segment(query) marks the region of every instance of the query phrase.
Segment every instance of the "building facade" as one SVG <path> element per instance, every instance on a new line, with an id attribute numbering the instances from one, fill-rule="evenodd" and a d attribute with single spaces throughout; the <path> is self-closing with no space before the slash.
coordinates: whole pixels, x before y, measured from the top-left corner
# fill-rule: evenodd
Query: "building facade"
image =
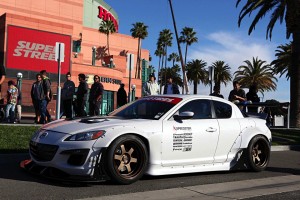
<path id="1" fill-rule="evenodd" d="M 99 27 L 102 20 L 111 20 L 114 24 L 118 32 L 119 19 L 117 14 L 107 3 L 102 0 L 70 0 L 66 1 L 60 0 L 0 0 L 0 64 L 4 65 L 6 69 L 6 79 L 2 86 L 2 97 L 6 95 L 7 83 L 8 80 L 16 80 L 16 74 L 20 71 L 23 75 L 22 87 L 23 99 L 23 106 L 31 106 L 30 90 L 36 74 L 43 69 L 46 69 L 52 82 L 52 90 L 56 91 L 58 79 L 58 64 L 55 51 L 57 42 L 64 44 L 64 56 L 61 64 L 62 84 L 66 77 L 63 75 L 70 71 L 76 87 L 79 85 L 78 78 L 78 73 L 83 73 L 88 76 L 87 81 L 90 87 L 93 82 L 93 75 L 99 75 L 105 90 L 103 97 L 103 102 L 101 113 L 106 114 L 116 108 L 116 93 L 119 88 L 119 83 L 124 83 L 127 92 L 132 89 L 130 86 L 135 85 L 135 93 L 136 97 L 141 97 L 142 93 L 142 80 L 135 78 L 138 44 L 138 40 L 129 35 L 122 34 L 117 32 L 109 35 L 109 55 L 107 47 L 107 36 L 99 31 Z M 149 51 L 142 48 L 141 57 L 143 68 L 149 63 Z M 52 101 L 49 106 L 53 115 L 56 101 Z M 132 54 L 133 61 L 130 68 L 128 60 L 129 54 Z"/>

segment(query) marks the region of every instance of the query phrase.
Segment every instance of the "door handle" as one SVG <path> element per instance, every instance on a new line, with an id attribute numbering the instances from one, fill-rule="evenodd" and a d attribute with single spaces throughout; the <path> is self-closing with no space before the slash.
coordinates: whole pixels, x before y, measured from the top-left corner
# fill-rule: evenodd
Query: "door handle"
<path id="1" fill-rule="evenodd" d="M 216 132 L 218 130 L 215 128 L 210 127 L 205 130 L 208 132 Z"/>

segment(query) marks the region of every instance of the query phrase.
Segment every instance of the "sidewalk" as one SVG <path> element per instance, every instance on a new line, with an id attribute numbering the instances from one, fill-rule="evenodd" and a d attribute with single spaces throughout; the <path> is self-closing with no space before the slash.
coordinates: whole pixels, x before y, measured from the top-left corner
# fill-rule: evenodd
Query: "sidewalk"
<path id="1" fill-rule="evenodd" d="M 83 200 L 136 200 L 140 199 L 155 200 L 180 200 L 184 199 L 195 200 L 201 199 L 202 200 L 218 200 L 239 199 L 243 199 L 262 196 L 287 192 L 299 191 L 300 185 L 300 176 L 294 175 L 284 176 L 274 177 L 259 179 L 238 181 L 204 185 L 200 185 L 160 190 L 116 195 L 98 197 L 90 198 L 86 198 Z"/>

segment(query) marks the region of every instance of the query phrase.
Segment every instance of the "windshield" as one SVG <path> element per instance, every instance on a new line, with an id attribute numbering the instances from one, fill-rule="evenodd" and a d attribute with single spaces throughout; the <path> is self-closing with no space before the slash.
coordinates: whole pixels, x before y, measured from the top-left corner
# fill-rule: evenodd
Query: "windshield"
<path id="1" fill-rule="evenodd" d="M 167 97 L 155 96 L 148 96 L 134 102 L 130 104 L 128 104 L 120 108 L 109 114 L 109 116 L 115 116 L 124 118 L 129 119 L 148 119 L 157 120 L 159 119 L 167 112 L 179 102 L 183 99 L 179 98 Z"/>

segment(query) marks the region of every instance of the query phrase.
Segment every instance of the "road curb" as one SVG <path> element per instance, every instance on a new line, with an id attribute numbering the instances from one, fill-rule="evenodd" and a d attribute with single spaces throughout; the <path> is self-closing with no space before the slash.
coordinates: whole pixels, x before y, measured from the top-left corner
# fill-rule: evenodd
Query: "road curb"
<path id="1" fill-rule="evenodd" d="M 271 151 L 287 151 L 291 150 L 300 151 L 300 145 L 274 145 L 276 146 L 271 146 Z"/>

